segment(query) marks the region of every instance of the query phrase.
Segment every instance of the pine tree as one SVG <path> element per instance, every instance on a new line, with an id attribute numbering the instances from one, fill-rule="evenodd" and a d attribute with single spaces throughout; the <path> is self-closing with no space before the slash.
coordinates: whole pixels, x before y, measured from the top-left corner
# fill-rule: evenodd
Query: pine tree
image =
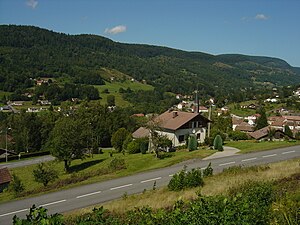
<path id="1" fill-rule="evenodd" d="M 220 135 L 216 135 L 215 139 L 214 140 L 214 144 L 213 142 L 214 146 L 214 149 L 219 151 L 223 151 L 223 141 Z"/>

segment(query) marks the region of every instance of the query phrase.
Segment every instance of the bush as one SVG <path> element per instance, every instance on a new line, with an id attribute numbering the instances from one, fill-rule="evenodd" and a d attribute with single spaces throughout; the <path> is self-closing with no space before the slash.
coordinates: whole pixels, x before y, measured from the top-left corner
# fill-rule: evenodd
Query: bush
<path id="1" fill-rule="evenodd" d="M 186 188 L 190 188 L 199 186 L 203 186 L 204 182 L 203 181 L 201 170 L 202 169 L 193 169 L 190 171 L 186 171 L 186 167 L 183 167 L 185 168 L 178 173 L 173 175 L 173 176 L 168 185 L 169 190 L 176 191 L 182 190 Z"/>
<path id="2" fill-rule="evenodd" d="M 216 137 L 215 137 L 213 145 L 214 145 L 214 149 L 219 151 L 223 151 L 223 143 L 222 139 L 220 135 L 216 135 Z"/>
<path id="3" fill-rule="evenodd" d="M 246 133 L 239 131 L 233 131 L 229 133 L 229 138 L 235 141 L 242 140 L 248 140 L 248 137 Z"/>
<path id="4" fill-rule="evenodd" d="M 63 216 L 60 214 L 56 214 L 48 216 L 47 213 L 47 209 L 46 209 L 42 207 L 36 208 L 34 204 L 30 209 L 29 215 L 26 215 L 26 219 L 21 219 L 19 218 L 15 215 L 13 218 L 13 224 L 16 225 L 25 225 L 29 224 L 34 225 L 38 225 L 42 224 L 45 225 L 49 224 L 54 225 L 62 225 L 64 224 L 63 220 Z"/>
<path id="5" fill-rule="evenodd" d="M 19 197 L 21 194 L 25 189 L 23 184 L 20 179 L 17 175 L 13 174 L 13 179 L 9 186 L 9 190 L 13 192 L 15 196 L 15 197 Z"/>
<path id="6" fill-rule="evenodd" d="M 111 161 L 108 167 L 109 167 L 109 169 L 113 170 L 117 170 L 126 169 L 126 167 L 125 160 L 123 159 L 114 157 Z"/>
<path id="7" fill-rule="evenodd" d="M 135 141 L 131 141 L 127 146 L 127 151 L 129 154 L 133 154 L 141 152 L 140 151 L 140 146 L 138 142 L 134 140 Z"/>
<path id="8" fill-rule="evenodd" d="M 206 177 L 214 175 L 213 174 L 213 168 L 211 166 L 211 161 L 208 166 L 204 169 L 203 173 L 203 177 Z"/>
<path id="9" fill-rule="evenodd" d="M 51 182 L 58 178 L 58 173 L 52 168 L 43 163 L 39 163 L 41 164 L 38 164 L 36 169 L 33 170 L 33 173 L 35 181 L 41 183 L 45 186 L 47 186 L 49 182 Z"/>
<path id="10" fill-rule="evenodd" d="M 189 151 L 193 151 L 197 149 L 197 140 L 195 136 L 196 135 L 190 135 L 189 139 L 188 140 L 188 147 Z"/>

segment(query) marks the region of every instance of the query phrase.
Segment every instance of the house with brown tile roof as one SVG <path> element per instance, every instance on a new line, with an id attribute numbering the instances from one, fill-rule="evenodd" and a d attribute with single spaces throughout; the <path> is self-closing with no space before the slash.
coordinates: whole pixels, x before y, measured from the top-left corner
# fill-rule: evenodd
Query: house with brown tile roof
<path id="1" fill-rule="evenodd" d="M 245 132 L 253 132 L 255 128 L 254 126 L 247 123 L 247 122 L 243 122 L 241 123 L 235 127 L 235 130 Z"/>
<path id="2" fill-rule="evenodd" d="M 7 188 L 9 184 L 12 180 L 12 178 L 10 174 L 8 169 L 5 166 L 4 168 L 0 168 L 0 193 L 6 188 Z"/>
<path id="3" fill-rule="evenodd" d="M 165 136 L 172 141 L 174 147 L 186 144 L 185 143 L 185 136 L 193 134 L 197 137 L 198 142 L 203 143 L 206 136 L 206 130 L 209 120 L 200 114 L 198 113 L 193 113 L 180 111 L 176 111 L 168 110 L 154 119 L 154 121 L 157 125 L 159 127 L 156 132 L 163 136 Z M 149 136 L 150 132 L 145 128 L 141 127 L 133 133 L 133 137 L 135 138 Z"/>
<path id="4" fill-rule="evenodd" d="M 269 126 L 268 126 L 261 129 L 251 133 L 248 134 L 253 138 L 257 140 L 270 140 L 269 133 L 270 129 L 274 129 Z M 273 137 L 273 139 L 278 140 L 283 140 L 285 138 L 292 138 L 294 137 L 289 137 L 281 130 L 275 130 Z"/>

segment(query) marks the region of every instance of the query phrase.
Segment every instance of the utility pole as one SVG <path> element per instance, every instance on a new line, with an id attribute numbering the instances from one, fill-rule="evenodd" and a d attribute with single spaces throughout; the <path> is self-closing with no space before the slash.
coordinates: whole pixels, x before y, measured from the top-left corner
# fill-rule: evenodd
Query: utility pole
<path id="1" fill-rule="evenodd" d="M 197 83 L 197 88 L 195 92 L 196 93 L 195 100 L 196 105 L 197 103 L 196 109 L 196 113 L 199 113 L 199 103 L 198 90 L 198 85 Z"/>
<path id="2" fill-rule="evenodd" d="M 210 132 L 211 124 L 209 121 L 208 126 L 208 132 L 207 136 L 210 137 Z M 210 103 L 209 110 L 209 118 L 207 119 L 211 120 L 211 105 Z"/>
<path id="3" fill-rule="evenodd" d="M 12 129 L 10 128 L 6 128 L 6 148 L 5 146 L 6 155 L 5 153 L 6 162 L 8 162 L 8 130 Z"/>

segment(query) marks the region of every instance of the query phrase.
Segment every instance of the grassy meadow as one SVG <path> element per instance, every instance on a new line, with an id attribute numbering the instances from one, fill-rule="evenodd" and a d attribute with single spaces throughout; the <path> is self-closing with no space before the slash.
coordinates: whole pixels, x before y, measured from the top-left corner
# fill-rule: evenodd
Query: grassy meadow
<path id="1" fill-rule="evenodd" d="M 153 90 L 154 88 L 153 86 L 133 81 L 127 80 L 123 82 L 109 82 L 105 81 L 105 85 L 95 85 L 95 86 L 99 91 L 101 99 L 100 102 L 104 106 L 107 102 L 107 96 L 110 95 L 114 95 L 115 97 L 115 101 L 117 106 L 123 107 L 130 106 L 130 103 L 124 100 L 119 92 L 119 89 L 122 88 L 126 90 L 128 88 L 135 91 L 138 90 Z M 106 88 L 109 92 L 110 93 L 103 93 L 103 92 Z"/>

